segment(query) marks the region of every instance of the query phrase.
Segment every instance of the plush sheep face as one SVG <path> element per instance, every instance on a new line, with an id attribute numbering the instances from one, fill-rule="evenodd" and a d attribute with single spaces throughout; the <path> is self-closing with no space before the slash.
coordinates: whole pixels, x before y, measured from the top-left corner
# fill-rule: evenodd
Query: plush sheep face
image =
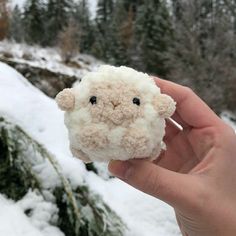
<path id="1" fill-rule="evenodd" d="M 117 83 L 111 82 L 103 82 L 105 83 L 100 82 L 96 84 L 91 85 L 91 95 L 89 100 L 96 99 L 96 102 L 91 101 L 88 105 L 90 110 L 91 117 L 93 122 L 105 122 L 109 127 L 113 127 L 117 125 L 126 126 L 132 123 L 136 119 L 143 116 L 144 106 L 140 103 L 143 101 L 141 93 L 130 85 L 123 82 L 117 81 Z"/>
<path id="2" fill-rule="evenodd" d="M 153 159 L 157 157 L 163 147 L 162 139 L 164 135 L 165 121 L 164 119 L 172 115 L 175 109 L 175 103 L 169 96 L 161 94 L 159 89 L 148 75 L 136 71 L 130 68 L 124 67 L 103 66 L 96 72 L 92 72 L 85 76 L 80 84 L 72 89 L 66 89 L 57 95 L 56 99 L 58 104 L 61 109 L 66 111 L 65 116 L 65 123 L 69 131 L 69 135 L 72 154 L 87 162 L 92 161 L 108 161 L 111 159 L 119 159 L 124 160 L 132 158 L 140 158 L 149 157 Z"/>

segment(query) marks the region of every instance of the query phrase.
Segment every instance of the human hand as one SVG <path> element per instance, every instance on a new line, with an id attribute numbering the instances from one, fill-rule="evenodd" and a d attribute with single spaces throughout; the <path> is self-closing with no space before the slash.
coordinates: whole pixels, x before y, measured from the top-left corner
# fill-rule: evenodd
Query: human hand
<path id="1" fill-rule="evenodd" d="M 227 125 L 195 94 L 190 89 L 165 80 L 156 79 L 156 83 L 160 87 L 162 92 L 171 96 L 177 103 L 177 108 L 175 113 L 172 118 L 181 125 L 183 129 L 178 128 L 173 122 L 167 119 L 166 134 L 164 140 L 167 146 L 167 151 L 163 152 L 157 160 L 153 163 L 146 160 L 112 161 L 108 164 L 110 172 L 122 180 L 140 190 L 164 201 L 173 207 L 175 211 L 177 220 L 181 231 L 184 236 L 236 236 L 236 135 L 233 129 Z"/>

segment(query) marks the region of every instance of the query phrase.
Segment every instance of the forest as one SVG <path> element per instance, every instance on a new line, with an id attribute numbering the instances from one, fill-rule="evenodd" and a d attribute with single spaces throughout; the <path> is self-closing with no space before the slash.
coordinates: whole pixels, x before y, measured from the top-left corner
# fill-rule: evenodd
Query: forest
<path id="1" fill-rule="evenodd" d="M 165 78 L 190 87 L 199 95 L 218 113 L 225 109 L 235 112 L 236 88 L 236 0 L 191 0 L 187 1 L 181 0 L 99 0 L 96 11 L 92 18 L 88 0 L 75 1 L 65 0 L 27 0 L 21 9 L 17 4 L 13 9 L 8 9 L 6 0 L 2 0 L 1 28 L 0 39 L 6 38 L 19 42 L 25 42 L 32 45 L 36 44 L 45 47 L 58 47 L 66 64 L 78 52 L 93 55 L 107 63 L 115 65 L 126 65 L 145 72 Z"/>

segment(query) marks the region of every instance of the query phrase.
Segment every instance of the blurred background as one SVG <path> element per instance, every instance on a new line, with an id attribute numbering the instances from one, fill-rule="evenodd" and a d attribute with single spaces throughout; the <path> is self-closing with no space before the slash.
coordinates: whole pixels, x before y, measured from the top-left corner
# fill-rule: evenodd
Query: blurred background
<path id="1" fill-rule="evenodd" d="M 54 99 L 58 92 L 79 82 L 85 74 L 103 64 L 126 65 L 147 73 L 190 87 L 223 119 L 235 128 L 236 124 L 236 0 L 0 0 L 0 179 L 0 209 L 0 236 L 6 236 L 43 236 L 47 235 L 58 236 L 64 235 L 68 236 L 87 235 L 169 236 L 180 235 L 172 209 L 163 203 L 132 188 L 110 176 L 105 165 L 97 163 L 86 165 L 72 157 L 69 151 L 67 133 L 63 123 L 63 113 L 57 109 Z M 12 228 L 12 221 L 17 222 Z"/>
<path id="2" fill-rule="evenodd" d="M 230 0 L 147 0 L 83 0 L 79 1 L 63 0 L 1 0 L 0 39 L 6 39 L 14 42 L 45 47 L 57 47 L 65 64 L 70 64 L 74 56 L 79 53 L 84 53 L 92 55 L 106 63 L 117 65 L 127 65 L 135 68 L 191 87 L 218 113 L 226 109 L 235 112 L 236 92 L 236 0 Z"/>

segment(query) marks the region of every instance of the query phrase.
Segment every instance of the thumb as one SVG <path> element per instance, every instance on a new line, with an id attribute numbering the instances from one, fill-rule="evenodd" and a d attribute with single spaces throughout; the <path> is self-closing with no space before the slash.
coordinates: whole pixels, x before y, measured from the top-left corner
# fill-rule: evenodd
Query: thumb
<path id="1" fill-rule="evenodd" d="M 196 176 L 177 173 L 158 166 L 151 162 L 144 160 L 130 160 L 128 161 L 111 161 L 108 168 L 110 172 L 122 180 L 136 188 L 146 193 L 162 200 L 174 207 L 180 210 L 186 210 L 195 206 L 196 206 L 200 190 L 200 185 L 198 180 Z"/>

